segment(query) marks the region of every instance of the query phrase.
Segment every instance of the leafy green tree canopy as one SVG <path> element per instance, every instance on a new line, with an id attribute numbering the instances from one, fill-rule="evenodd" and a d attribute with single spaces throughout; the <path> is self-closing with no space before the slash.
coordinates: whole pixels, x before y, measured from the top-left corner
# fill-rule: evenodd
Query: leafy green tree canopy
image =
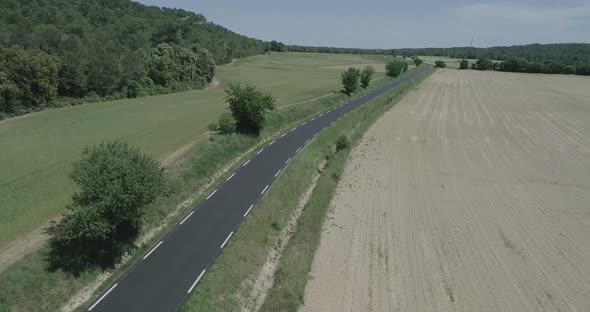
<path id="1" fill-rule="evenodd" d="M 465 59 L 464 59 L 460 61 L 460 67 L 458 68 L 463 69 L 468 69 L 469 65 L 469 61 Z"/>
<path id="2" fill-rule="evenodd" d="M 166 183 L 163 170 L 157 161 L 120 141 L 102 143 L 83 150 L 81 160 L 75 163 L 70 177 L 77 184 L 79 189 L 73 196 L 73 203 L 61 221 L 52 228 L 50 260 L 53 266 L 76 272 L 93 265 L 112 266 L 131 245 L 138 235 L 145 209 L 164 191 Z"/>
<path id="3" fill-rule="evenodd" d="M 414 58 L 413 61 L 416 66 L 420 66 L 423 62 L 422 60 L 418 58 Z"/>
<path id="4" fill-rule="evenodd" d="M 348 96 L 355 92 L 358 87 L 359 83 L 359 79 L 361 75 L 361 73 L 359 69 L 353 67 L 349 67 L 346 71 L 341 74 L 343 88 L 344 94 L 345 92 Z"/>
<path id="5" fill-rule="evenodd" d="M 477 70 L 491 70 L 493 65 L 491 60 L 487 58 L 480 58 L 476 63 Z"/>
<path id="6" fill-rule="evenodd" d="M 393 59 L 388 61 L 387 62 L 385 66 L 387 76 L 394 78 L 398 76 L 403 72 L 406 62 L 403 61 L 396 58 Z"/>
<path id="7" fill-rule="evenodd" d="M 435 60 L 435 67 L 441 68 L 445 68 L 446 67 L 446 63 L 445 62 L 441 60 L 437 60 L 436 62 Z"/>
<path id="8" fill-rule="evenodd" d="M 276 100 L 271 94 L 258 90 L 255 86 L 248 84 L 244 85 L 238 84 L 231 84 L 226 91 L 226 101 L 229 105 L 230 110 L 236 123 L 236 130 L 242 133 L 259 134 L 265 123 L 265 113 L 275 109 L 275 104 Z"/>
<path id="9" fill-rule="evenodd" d="M 371 66 L 366 66 L 361 72 L 360 79 L 360 83 L 362 87 L 366 89 L 368 86 L 375 72 L 375 68 Z"/>

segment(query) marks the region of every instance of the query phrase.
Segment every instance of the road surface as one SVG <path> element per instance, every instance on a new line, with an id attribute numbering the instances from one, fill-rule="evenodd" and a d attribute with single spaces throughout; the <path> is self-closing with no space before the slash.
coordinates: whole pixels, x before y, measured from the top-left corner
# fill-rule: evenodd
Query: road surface
<path id="1" fill-rule="evenodd" d="M 370 93 L 327 111 L 285 133 L 275 141 L 271 142 L 245 163 L 184 218 L 163 240 L 150 249 L 140 261 L 109 288 L 89 307 L 87 311 L 121 311 L 162 312 L 179 310 L 194 290 L 206 271 L 224 247 L 230 243 L 230 238 L 280 173 L 304 146 L 310 142 L 325 129 L 356 108 L 381 95 L 404 82 L 430 70 L 431 66 L 424 66 L 419 69 Z"/>

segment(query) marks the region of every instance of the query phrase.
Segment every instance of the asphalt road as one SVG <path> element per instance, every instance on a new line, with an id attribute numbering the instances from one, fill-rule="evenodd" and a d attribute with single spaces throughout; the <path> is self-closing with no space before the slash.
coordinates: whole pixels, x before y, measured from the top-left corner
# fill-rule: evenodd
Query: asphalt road
<path id="1" fill-rule="evenodd" d="M 195 208 L 161 241 L 149 250 L 141 260 L 110 287 L 89 307 L 88 311 L 124 311 L 159 312 L 179 310 L 197 286 L 199 281 L 224 247 L 231 243 L 230 238 L 280 173 L 296 155 L 320 133 L 356 108 L 426 71 L 431 70 L 430 66 L 423 67 L 370 93 L 325 112 L 287 132 L 266 146 L 244 164 Z"/>

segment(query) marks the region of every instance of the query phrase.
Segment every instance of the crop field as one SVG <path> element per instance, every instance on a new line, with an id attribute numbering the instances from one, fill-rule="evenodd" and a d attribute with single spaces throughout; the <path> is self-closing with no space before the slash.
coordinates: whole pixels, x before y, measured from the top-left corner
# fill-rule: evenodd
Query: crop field
<path id="1" fill-rule="evenodd" d="M 376 122 L 352 151 L 334 197 L 314 260 L 304 297 L 305 311 L 590 311 L 590 204 L 590 79 L 582 77 L 446 70 L 436 71 Z"/>
<path id="2" fill-rule="evenodd" d="M 126 100 L 112 101 L 44 111 L 0 122 L 0 237 L 0 250 L 10 241 L 41 226 L 64 211 L 71 197 L 74 188 L 68 177 L 71 165 L 78 158 L 84 146 L 111 139 L 122 139 L 152 155 L 163 158 L 189 143 L 206 137 L 208 124 L 216 121 L 218 116 L 226 109 L 224 87 L 231 82 L 250 82 L 276 96 L 278 107 L 311 100 L 340 89 L 340 71 L 324 67 L 380 61 L 379 57 L 371 56 L 332 54 L 274 53 L 241 59 L 229 65 L 219 67 L 214 85 L 204 90 Z"/>
<path id="3" fill-rule="evenodd" d="M 444 56 L 421 56 L 417 57 L 424 61 L 424 63 L 432 65 L 435 65 L 435 61 L 440 60 L 445 62 L 448 68 L 457 69 L 459 68 L 459 63 L 462 59 L 458 59 Z M 468 59 L 469 63 L 474 63 L 478 60 L 476 59 Z"/>

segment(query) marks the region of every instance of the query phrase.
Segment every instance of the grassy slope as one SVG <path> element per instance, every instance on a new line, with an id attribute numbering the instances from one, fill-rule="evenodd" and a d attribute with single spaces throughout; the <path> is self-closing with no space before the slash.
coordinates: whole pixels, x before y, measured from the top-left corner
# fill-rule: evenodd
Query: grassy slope
<path id="1" fill-rule="evenodd" d="M 278 136 L 282 130 L 289 129 L 316 114 L 348 99 L 344 94 L 337 94 L 332 96 L 301 104 L 272 112 L 260 139 L 238 135 L 226 136 L 215 136 L 192 148 L 187 156 L 189 160 L 177 173 L 174 190 L 170 197 L 162 199 L 150 207 L 146 215 L 144 231 L 148 231 L 162 224 L 162 220 L 166 219 L 179 203 L 184 201 L 187 197 L 193 199 L 192 203 L 196 203 L 209 193 L 211 188 L 225 177 L 215 177 L 217 173 L 233 159 L 245 153 L 264 140 Z M 95 280 L 99 273 L 96 269 L 76 277 L 71 276 L 58 271 L 51 272 L 46 269 L 47 264 L 43 258 L 44 249 L 21 260 L 0 274 L 0 309 L 31 311 L 53 311 L 58 309 L 75 293 L 90 282 Z M 149 240 L 143 243 L 126 264 L 118 268 L 102 287 L 106 286 L 122 272 L 130 266 L 172 226 L 189 211 L 193 204 L 189 204 L 175 214 L 170 221 Z M 373 82 L 371 89 L 388 82 L 388 79 L 379 79 Z M 196 191 L 201 193 L 195 197 Z M 229 170 L 226 175 L 233 171 Z"/>
<path id="2" fill-rule="evenodd" d="M 248 81 L 270 91 L 277 97 L 279 106 L 307 100 L 326 94 L 339 87 L 339 70 L 321 68 L 326 66 L 358 63 L 364 56 L 352 55 L 281 53 L 243 58 L 230 65 L 219 68 L 217 77 L 222 83 L 215 88 L 143 98 L 99 103 L 61 109 L 50 110 L 0 122 L 0 222 L 0 250 L 9 241 L 40 226 L 63 211 L 71 196 L 73 186 L 67 177 L 71 165 L 79 156 L 83 146 L 109 139 L 119 138 L 125 140 L 152 155 L 162 157 L 206 133 L 207 125 L 215 120 L 225 108 L 223 86 L 232 81 Z"/>
<path id="3" fill-rule="evenodd" d="M 299 154 L 271 187 L 262 200 L 251 213 L 232 238 L 231 242 L 207 273 L 185 307 L 184 311 L 234 311 L 239 310 L 241 300 L 251 300 L 248 296 L 251 282 L 264 263 L 272 244 L 273 238 L 278 233 L 273 226 L 285 224 L 303 192 L 308 188 L 312 176 L 322 158 L 329 160 L 310 200 L 306 206 L 297 227 L 295 235 L 290 242 L 280 263 L 275 284 L 286 271 L 293 271 L 293 275 L 299 275 L 295 288 L 301 288 L 301 281 L 307 279 L 307 274 L 319 236 L 319 232 L 326 208 L 348 154 L 348 149 L 334 154 L 334 142 L 341 133 L 346 133 L 354 140 L 358 139 L 377 117 L 393 105 L 402 91 L 407 89 L 407 83 L 353 112 L 322 134 Z M 273 288 L 270 295 L 272 299 L 266 302 L 279 302 L 279 306 L 271 306 L 267 303 L 262 308 L 269 311 L 283 311 L 291 307 L 276 299 L 276 295 L 289 297 L 297 302 L 303 297 L 292 293 L 290 288 L 288 293 L 278 292 Z M 285 267 L 284 262 L 290 263 Z M 293 277 L 288 273 L 287 278 Z"/>

